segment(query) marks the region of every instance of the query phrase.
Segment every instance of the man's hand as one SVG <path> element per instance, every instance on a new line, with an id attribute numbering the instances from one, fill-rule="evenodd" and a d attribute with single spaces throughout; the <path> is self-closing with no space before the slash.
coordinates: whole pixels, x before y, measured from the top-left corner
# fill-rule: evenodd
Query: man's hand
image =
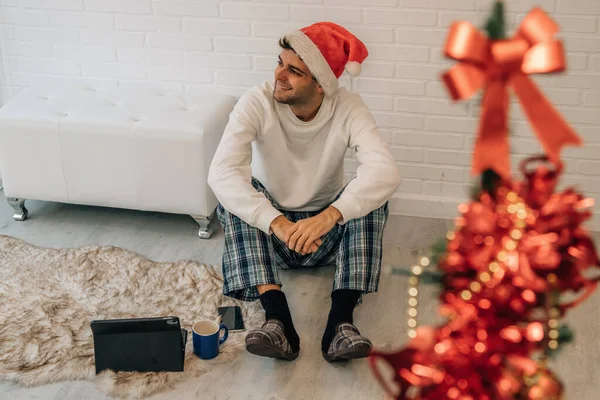
<path id="1" fill-rule="evenodd" d="M 290 235 L 289 232 L 296 225 L 285 217 L 286 216 L 281 215 L 274 220 L 271 225 L 271 229 L 276 236 L 287 245 L 287 241 L 286 238 Z M 317 251 L 318 247 L 322 244 L 322 240 L 318 240 L 312 243 L 308 251 L 303 254 L 313 253 Z"/>
<path id="2" fill-rule="evenodd" d="M 313 217 L 301 220 L 294 224 L 287 230 L 284 241 L 289 248 L 301 254 L 308 254 L 314 243 L 322 243 L 321 238 L 332 230 L 335 225 L 342 217 L 341 213 L 334 207 L 330 206 L 321 213 Z"/>

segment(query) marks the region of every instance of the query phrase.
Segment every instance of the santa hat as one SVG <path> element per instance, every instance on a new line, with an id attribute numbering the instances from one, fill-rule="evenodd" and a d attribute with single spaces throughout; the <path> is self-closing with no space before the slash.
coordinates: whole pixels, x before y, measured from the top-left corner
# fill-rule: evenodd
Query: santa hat
<path id="1" fill-rule="evenodd" d="M 322 87 L 327 95 L 333 94 L 338 89 L 338 79 L 345 70 L 352 76 L 357 76 L 361 71 L 361 64 L 368 56 L 367 48 L 362 42 L 346 29 L 334 23 L 328 22 L 319 22 L 284 35 L 290 45 L 307 66 Z"/>

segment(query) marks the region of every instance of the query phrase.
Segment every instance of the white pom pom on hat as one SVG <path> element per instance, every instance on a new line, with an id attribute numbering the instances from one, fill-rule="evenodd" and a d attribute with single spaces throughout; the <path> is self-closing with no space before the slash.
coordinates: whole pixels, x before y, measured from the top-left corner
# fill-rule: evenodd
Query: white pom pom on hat
<path id="1" fill-rule="evenodd" d="M 330 22 L 319 22 L 285 35 L 292 48 L 304 62 L 327 94 L 333 94 L 338 88 L 338 80 L 345 70 L 353 77 L 358 76 L 362 69 L 362 63 L 368 56 L 368 51 L 365 45 L 349 31 L 337 24 Z"/>
<path id="2" fill-rule="evenodd" d="M 354 77 L 359 75 L 362 70 L 362 65 L 359 63 L 355 61 L 350 61 L 346 64 L 345 69 L 347 73 Z"/>

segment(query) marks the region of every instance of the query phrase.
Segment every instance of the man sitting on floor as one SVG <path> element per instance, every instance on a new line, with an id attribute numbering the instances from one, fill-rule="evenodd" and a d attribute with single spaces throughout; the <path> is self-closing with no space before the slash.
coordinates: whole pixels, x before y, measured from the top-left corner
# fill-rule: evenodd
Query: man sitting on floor
<path id="1" fill-rule="evenodd" d="M 293 360 L 299 355 L 300 342 L 276 268 L 296 268 L 336 264 L 331 307 L 321 346 L 323 356 L 328 361 L 366 357 L 373 346 L 353 324 L 353 310 L 364 294 L 377 291 L 381 270 L 382 236 L 388 215 L 388 201 L 399 185 L 400 177 L 396 163 L 379 133 L 372 115 L 360 96 L 338 87 L 338 79 L 346 68 L 351 75 L 359 75 L 361 64 L 369 55 L 363 43 L 341 26 L 326 21 L 290 33 L 280 40 L 281 51 L 275 71 L 274 83 L 266 82 L 251 89 L 242 96 L 234 109 L 212 162 L 208 182 L 220 202 L 216 212 L 226 234 L 223 258 L 224 295 L 247 301 L 260 300 L 266 312 L 266 321 L 260 329 L 248 333 L 246 340 L 247 351 L 261 356 Z M 343 162 L 348 148 L 354 150 L 359 164 L 356 177 L 345 185 Z"/>

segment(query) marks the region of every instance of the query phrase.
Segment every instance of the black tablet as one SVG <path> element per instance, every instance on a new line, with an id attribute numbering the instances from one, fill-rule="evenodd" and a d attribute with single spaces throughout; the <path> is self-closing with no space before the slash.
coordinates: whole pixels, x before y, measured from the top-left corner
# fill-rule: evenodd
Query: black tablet
<path id="1" fill-rule="evenodd" d="M 180 328 L 179 318 L 174 316 L 168 317 L 137 318 L 127 319 L 93 320 L 90 325 L 93 333 L 96 373 L 107 369 L 115 371 L 155 372 L 166 371 L 184 371 L 185 348 L 187 340 L 187 331 Z"/>

